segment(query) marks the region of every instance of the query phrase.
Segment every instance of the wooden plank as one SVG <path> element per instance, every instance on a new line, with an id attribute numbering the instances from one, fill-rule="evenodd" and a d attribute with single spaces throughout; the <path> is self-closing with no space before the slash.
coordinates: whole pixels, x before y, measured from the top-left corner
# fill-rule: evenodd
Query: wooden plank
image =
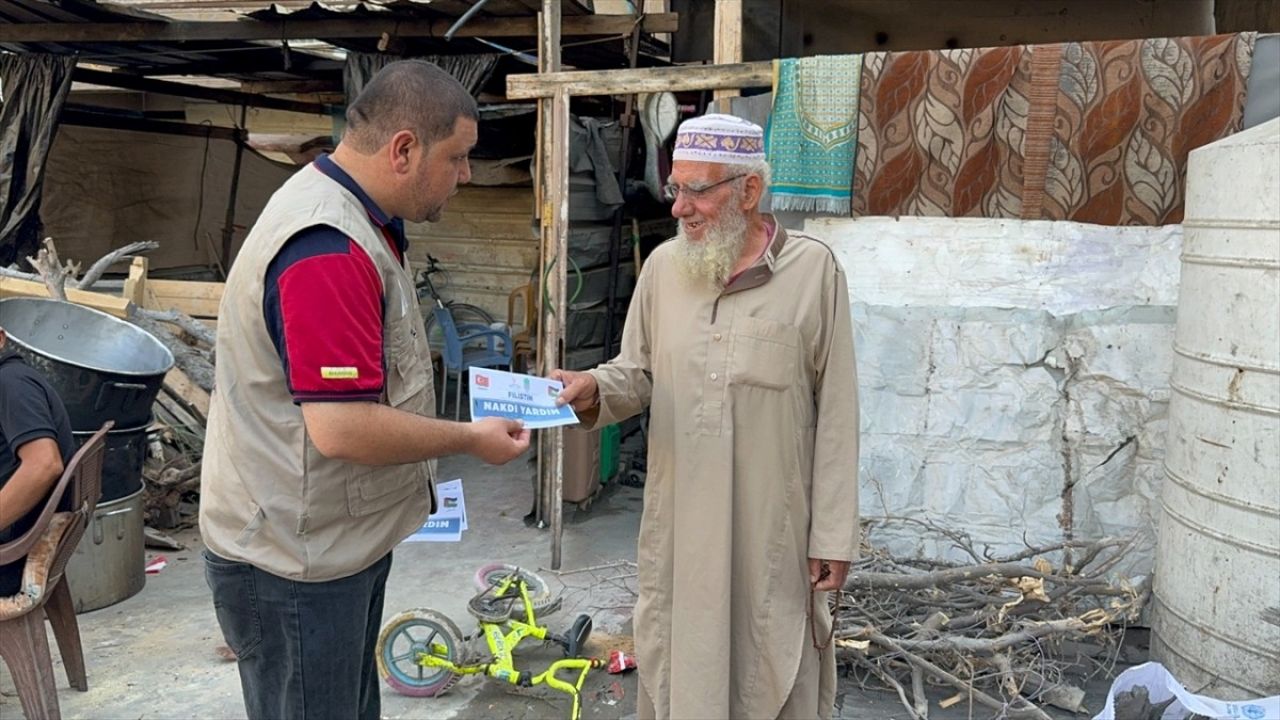
<path id="1" fill-rule="evenodd" d="M 216 318 L 225 287 L 225 283 L 149 279 L 147 285 L 154 298 L 154 309 L 163 310 L 173 309 L 196 318 Z M 152 302 L 149 296 L 148 305 Z"/>
<path id="2" fill-rule="evenodd" d="M 328 116 L 332 114 L 333 108 L 327 105 L 277 98 L 237 91 L 205 87 L 184 83 L 157 80 L 124 73 L 105 72 L 76 67 L 72 73 L 73 81 L 108 87 L 119 88 L 172 96 L 208 100 L 224 104 L 266 108 L 301 113 Z"/>
<path id="3" fill-rule="evenodd" d="M 514 74 L 507 76 L 507 96 L 508 100 L 543 98 L 551 97 L 562 87 L 570 96 L 628 94 L 632 93 L 671 92 L 728 88 L 773 87 L 772 62 L 752 62 L 729 65 L 685 65 L 672 67 L 612 70 Z"/>
<path id="4" fill-rule="evenodd" d="M 117 297 L 100 293 L 68 288 L 66 292 L 69 301 L 95 309 L 123 319 L 128 317 L 130 301 L 122 297 Z M 11 297 L 51 297 L 44 283 L 0 276 L 0 298 Z"/>
<path id="5" fill-rule="evenodd" d="M 286 40 L 293 39 L 378 38 L 385 34 L 392 37 L 441 37 L 453 24 L 455 19 L 399 19 L 367 17 L 315 20 L 242 21 L 220 22 L 177 21 L 171 22 L 62 23 L 22 23 L 0 24 L 0 43 L 140 43 L 166 41 Z M 466 23 L 455 33 L 455 37 L 536 37 L 537 31 L 536 18 L 528 17 L 477 17 Z M 560 32 L 564 36 L 620 35 L 629 32 L 634 22 L 629 16 L 578 15 L 565 18 Z M 678 15 L 673 13 L 645 15 L 642 27 L 647 32 L 675 32 L 678 28 Z"/>
<path id="6" fill-rule="evenodd" d="M 742 42 L 742 0 L 718 0 L 715 4 L 714 57 L 715 65 L 737 64 L 743 61 Z M 720 88 L 715 90 L 714 99 L 718 100 L 738 96 L 741 91 L 737 88 Z"/>
<path id="7" fill-rule="evenodd" d="M 533 223 L 532 211 L 524 217 L 496 215 L 486 217 L 480 213 L 457 213 L 450 216 L 446 209 L 446 215 L 430 229 L 430 235 L 420 234 L 410 234 L 411 241 L 417 237 L 436 238 L 481 239 L 501 239 L 518 243 L 536 244 L 537 238 Z"/>
<path id="8" fill-rule="evenodd" d="M 161 420 L 172 427 L 184 428 L 190 432 L 200 433 L 205 424 L 204 419 L 200 417 L 180 399 L 172 396 L 166 387 L 157 396 L 154 404 L 164 411 L 157 414 Z"/>
<path id="9" fill-rule="evenodd" d="M 202 425 L 208 416 L 210 399 L 209 393 L 194 383 L 181 369 L 174 367 L 165 376 L 163 385 L 165 390 L 182 403 L 185 409 L 198 415 Z"/>

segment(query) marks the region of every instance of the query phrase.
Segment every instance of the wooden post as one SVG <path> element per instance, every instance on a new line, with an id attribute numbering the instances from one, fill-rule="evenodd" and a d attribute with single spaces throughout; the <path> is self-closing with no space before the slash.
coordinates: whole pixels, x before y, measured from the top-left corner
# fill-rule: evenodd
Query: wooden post
<path id="1" fill-rule="evenodd" d="M 569 147 L 570 95 L 562 90 L 557 92 L 552 101 L 551 124 L 551 149 L 548 191 L 551 218 L 547 228 L 547 238 L 555 246 L 555 262 L 553 275 L 549 282 L 555 313 L 549 318 L 547 337 L 547 356 L 556 359 L 558 366 L 563 364 L 564 332 L 567 316 L 568 218 L 569 194 L 569 176 L 568 161 Z M 558 570 L 561 566 L 564 454 L 564 436 L 562 426 L 552 429 L 551 468 L 553 474 L 552 493 L 550 504 L 552 537 L 552 570 Z"/>
<path id="2" fill-rule="evenodd" d="M 714 64 L 719 65 L 741 63 L 743 58 L 742 47 L 742 0 L 715 0 Z M 737 97 L 741 93 L 736 89 L 717 89 L 714 93 L 714 99 Z"/>
<path id="3" fill-rule="evenodd" d="M 568 185 L 568 92 L 560 92 L 539 101 L 539 118 L 537 215 L 540 219 L 542 291 L 539 300 L 539 371 L 543 375 L 562 364 L 563 327 L 567 229 Z M 561 561 L 563 460 L 563 431 L 558 428 L 538 432 L 538 518 L 551 526 L 551 569 L 559 569 Z M 560 42 L 561 9 L 559 0 L 544 0 L 539 19 L 539 74 L 559 71 L 561 62 Z M 547 267 L 555 270 L 548 275 Z"/>
<path id="4" fill-rule="evenodd" d="M 127 300 L 140 307 L 145 307 L 146 289 L 146 280 L 148 272 L 148 259 L 143 256 L 136 256 L 131 263 L 129 273 L 123 288 L 123 297 Z"/>

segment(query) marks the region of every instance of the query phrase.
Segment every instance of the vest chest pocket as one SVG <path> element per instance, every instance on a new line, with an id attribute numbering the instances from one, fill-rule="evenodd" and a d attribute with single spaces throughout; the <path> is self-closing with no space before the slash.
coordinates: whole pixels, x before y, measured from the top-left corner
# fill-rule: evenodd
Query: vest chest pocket
<path id="1" fill-rule="evenodd" d="M 389 404 L 399 409 L 427 416 L 434 405 L 434 395 L 425 342 L 420 344 L 410 328 L 387 328 L 387 333 L 394 333 L 392 341 L 387 344 L 387 364 L 386 393 Z M 420 334 L 423 330 L 415 330 Z"/>
<path id="2" fill-rule="evenodd" d="M 795 383 L 798 364 L 799 344 L 799 334 L 796 329 L 779 322 L 752 317 L 734 318 L 730 364 L 730 384 L 755 386 L 778 390 L 788 389 Z"/>

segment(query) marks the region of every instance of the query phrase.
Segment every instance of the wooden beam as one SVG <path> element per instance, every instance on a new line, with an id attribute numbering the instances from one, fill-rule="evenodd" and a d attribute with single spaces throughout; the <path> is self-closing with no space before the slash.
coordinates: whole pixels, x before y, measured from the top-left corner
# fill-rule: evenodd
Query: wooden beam
<path id="1" fill-rule="evenodd" d="M 70 125 L 88 127 L 189 136 L 236 141 L 244 140 L 246 133 L 237 129 L 214 126 L 162 121 L 131 117 L 107 112 L 96 112 L 77 107 L 65 106 L 58 122 Z"/>
<path id="2" fill-rule="evenodd" d="M 741 63 L 743 59 L 742 44 L 742 0 L 715 0 L 714 63 L 718 65 L 724 65 Z M 738 88 L 720 88 L 715 90 L 714 96 L 716 100 L 737 96 L 741 93 Z"/>
<path id="3" fill-rule="evenodd" d="M 302 20 L 207 22 L 24 23 L 0 24 L 0 43 L 139 43 L 165 41 L 224 41 L 359 38 L 380 38 L 384 33 L 391 37 L 440 37 L 455 23 L 453 19 L 395 19 L 371 17 L 316 20 Z M 455 37 L 537 37 L 537 20 L 531 17 L 492 17 L 474 18 L 456 32 Z M 562 36 L 622 35 L 629 32 L 634 22 L 630 16 L 580 15 L 565 18 L 561 30 Z M 644 15 L 643 30 L 650 33 L 675 32 L 678 28 L 678 15 L 673 13 Z"/>
<path id="4" fill-rule="evenodd" d="M 225 283 L 217 282 L 208 282 L 148 279 L 147 286 L 149 293 L 148 307 L 158 310 L 175 310 L 196 318 L 217 318 Z"/>
<path id="5" fill-rule="evenodd" d="M 553 97 L 559 88 L 573 96 L 685 91 L 727 88 L 771 87 L 773 82 L 772 62 L 753 62 L 730 65 L 686 65 L 674 67 L 612 70 L 514 74 L 507 76 L 507 98 L 511 100 Z"/>
<path id="6" fill-rule="evenodd" d="M 247 81 L 240 83 L 241 92 L 259 94 L 324 94 L 341 93 L 343 89 L 341 77 L 330 80 L 303 80 Z"/>
<path id="7" fill-rule="evenodd" d="M 129 313 L 130 302 L 125 298 L 71 288 L 66 288 L 67 300 L 71 302 L 102 311 L 119 318 L 126 319 Z M 0 275 L 0 298 L 11 297 L 50 297 L 48 289 L 42 282 L 23 280 Z"/>
<path id="8" fill-rule="evenodd" d="M 73 81 L 103 86 L 181 97 L 208 100 L 233 105 L 256 107 L 327 116 L 332 114 L 333 108 L 327 105 L 270 97 L 243 92 L 146 78 L 124 73 L 105 72 L 76 67 L 72 74 Z"/>

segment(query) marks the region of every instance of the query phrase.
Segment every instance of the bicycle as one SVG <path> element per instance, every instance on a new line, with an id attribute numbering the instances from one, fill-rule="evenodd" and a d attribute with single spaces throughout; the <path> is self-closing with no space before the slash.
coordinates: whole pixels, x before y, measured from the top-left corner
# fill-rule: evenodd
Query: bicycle
<path id="1" fill-rule="evenodd" d="M 399 693 L 416 697 L 435 697 L 443 694 L 465 675 L 485 675 L 517 686 L 530 687 L 542 684 L 573 697 L 570 720 L 580 720 L 581 689 L 590 670 L 604 665 L 599 659 L 578 656 L 593 628 L 589 615 L 579 615 L 568 632 L 557 636 L 538 623 L 537 614 L 548 615 L 560 608 L 560 597 L 552 595 L 546 582 L 537 574 L 505 563 L 481 567 L 474 576 L 480 591 L 468 601 L 468 612 L 478 621 L 479 634 L 465 637 L 448 616 L 431 608 L 413 608 L 394 617 L 381 628 L 376 647 L 377 664 L 382 680 Z M 544 672 L 537 674 L 515 667 L 514 651 L 528 637 L 560 644 L 566 657 L 551 664 Z M 476 655 L 471 652 L 480 634 L 484 637 L 489 655 Z M 559 679 L 556 674 L 565 670 L 579 672 L 574 682 Z"/>
<path id="2" fill-rule="evenodd" d="M 493 316 L 482 308 L 473 304 L 444 299 L 440 293 L 440 289 L 447 288 L 449 281 L 448 271 L 440 267 L 438 259 L 428 253 L 426 267 L 419 272 L 415 285 L 423 316 L 428 341 L 433 348 L 441 347 L 441 340 L 436 324 L 434 309 L 439 307 L 448 309 L 459 327 L 466 325 L 483 325 L 487 330 L 495 321 Z M 429 297 L 431 302 L 424 303 Z M 433 274 L 437 279 L 432 279 Z"/>

